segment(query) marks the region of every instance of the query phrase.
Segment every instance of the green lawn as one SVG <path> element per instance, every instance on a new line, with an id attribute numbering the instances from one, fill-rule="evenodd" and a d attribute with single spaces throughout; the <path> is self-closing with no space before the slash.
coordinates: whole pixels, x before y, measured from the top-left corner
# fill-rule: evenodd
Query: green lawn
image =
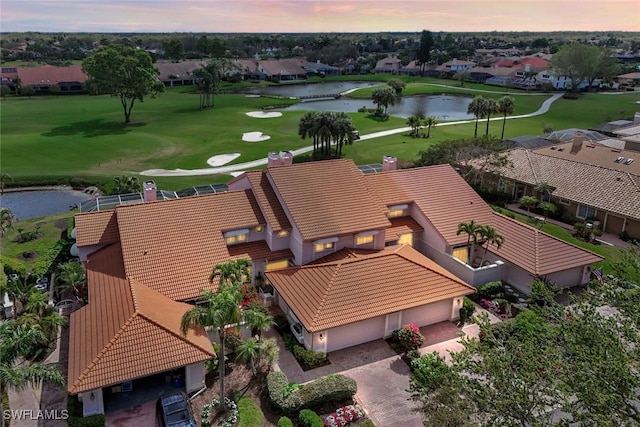
<path id="1" fill-rule="evenodd" d="M 10 97 L 0 103 L 0 119 L 2 139 L 2 172 L 11 175 L 16 183 L 53 181 L 75 177 L 86 182 L 110 182 L 114 176 L 125 174 L 133 175 L 147 169 L 191 169 L 208 167 L 206 160 L 213 155 L 238 152 L 242 155 L 233 162 L 238 163 L 263 158 L 271 151 L 300 148 L 311 144 L 310 140 L 302 140 L 297 134 L 298 122 L 304 111 L 285 112 L 282 118 L 264 119 L 249 118 L 245 113 L 275 104 L 287 104 L 295 101 L 270 98 L 248 98 L 239 94 L 225 94 L 215 97 L 215 109 L 198 110 L 198 95 L 190 93 L 191 88 L 173 88 L 134 106 L 131 125 L 122 125 L 123 115 L 118 99 L 107 96 L 75 96 L 19 98 Z M 556 129 L 572 127 L 587 127 L 631 116 L 640 100 L 640 94 L 630 93 L 619 95 L 587 94 L 577 101 L 557 100 L 548 114 L 539 117 L 507 121 L 505 136 L 541 134 L 545 125 L 550 124 Z M 429 139 L 414 139 L 403 133 L 367 141 L 360 141 L 345 149 L 345 155 L 358 163 L 379 163 L 383 155 L 392 154 L 403 160 L 415 159 L 419 151 L 429 145 L 452 139 L 470 137 L 474 134 L 473 124 L 434 127 Z M 503 89 L 468 83 L 462 88 L 450 80 L 413 78 L 402 78 L 408 82 L 405 94 L 478 93 L 466 90 L 475 88 L 497 92 Z M 352 113 L 352 120 L 361 134 L 407 126 L 405 119 L 392 117 L 386 121 L 380 121 L 368 113 Z M 227 181 L 229 176 L 154 177 L 160 188 L 176 190 L 193 185 Z M 549 95 L 526 95 L 513 90 L 509 93 L 516 99 L 516 115 L 535 111 Z M 272 137 L 264 142 L 242 142 L 242 133 L 251 131 L 260 131 Z M 490 134 L 500 135 L 502 121 L 490 122 Z M 370 97 L 371 88 L 355 91 L 353 97 Z M 451 85 L 447 88 L 425 85 L 424 82 Z M 385 83 L 390 76 L 368 76 Z M 484 132 L 484 123 L 480 122 L 479 131 Z M 363 80 L 349 75 L 349 80 Z M 488 94 L 482 92 L 483 96 L 503 96 Z"/>

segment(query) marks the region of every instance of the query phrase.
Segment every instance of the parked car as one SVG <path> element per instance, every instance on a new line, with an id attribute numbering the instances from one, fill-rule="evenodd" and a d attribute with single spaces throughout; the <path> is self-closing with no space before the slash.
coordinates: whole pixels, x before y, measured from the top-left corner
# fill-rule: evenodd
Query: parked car
<path id="1" fill-rule="evenodd" d="M 191 406 L 188 400 L 186 393 L 182 392 L 177 392 L 161 396 L 157 403 L 158 418 L 162 427 L 197 427 L 196 424 Z"/>
<path id="2" fill-rule="evenodd" d="M 35 287 L 40 291 L 47 291 L 49 286 L 49 283 L 48 278 L 45 277 L 37 279 Z"/>

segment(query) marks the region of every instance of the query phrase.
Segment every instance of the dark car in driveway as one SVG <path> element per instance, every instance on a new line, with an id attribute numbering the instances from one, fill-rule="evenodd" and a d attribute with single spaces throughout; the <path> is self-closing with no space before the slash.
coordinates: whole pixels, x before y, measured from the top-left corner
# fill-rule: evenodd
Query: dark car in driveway
<path id="1" fill-rule="evenodd" d="M 157 404 L 158 419 L 161 426 L 166 427 L 197 427 L 191 406 L 189 402 L 186 393 L 182 392 L 176 392 L 162 396 L 158 401 Z"/>

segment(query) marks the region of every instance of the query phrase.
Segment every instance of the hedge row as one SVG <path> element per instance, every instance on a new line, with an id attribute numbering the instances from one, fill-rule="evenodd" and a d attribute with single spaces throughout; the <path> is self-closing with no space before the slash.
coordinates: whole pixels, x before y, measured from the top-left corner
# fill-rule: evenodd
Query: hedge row
<path id="1" fill-rule="evenodd" d="M 329 402 L 335 402 L 342 401 L 353 398 L 357 391 L 357 387 L 356 382 L 352 379 L 340 374 L 334 374 L 325 376 L 294 390 L 286 397 L 284 392 L 289 383 L 285 374 L 281 372 L 270 372 L 267 377 L 267 387 L 269 396 L 272 403 L 279 409 L 287 414 L 292 414 L 304 409 L 315 409 Z"/>

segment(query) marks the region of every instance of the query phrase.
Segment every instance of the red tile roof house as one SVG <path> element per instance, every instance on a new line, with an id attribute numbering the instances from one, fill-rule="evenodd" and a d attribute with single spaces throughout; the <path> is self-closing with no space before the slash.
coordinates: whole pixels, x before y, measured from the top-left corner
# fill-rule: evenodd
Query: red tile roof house
<path id="1" fill-rule="evenodd" d="M 21 67 L 17 68 L 17 73 L 22 86 L 32 86 L 36 91 L 48 89 L 52 84 L 58 84 L 62 92 L 73 92 L 82 91 L 82 84 L 87 80 L 87 76 L 82 70 L 82 65 L 73 65 L 65 67 L 60 67 L 48 65 L 40 67 Z"/>
<path id="2" fill-rule="evenodd" d="M 350 159 L 291 164 L 291 156 L 271 156 L 267 170 L 246 172 L 228 183 L 230 192 L 121 206 L 111 210 L 76 215 L 77 243 L 82 261 L 86 263 L 91 293 L 88 305 L 72 315 L 69 363 L 69 393 L 81 393 L 86 415 L 110 409 L 108 405 L 94 403 L 128 379 L 142 385 L 145 378 L 176 368 L 185 373 L 187 391 L 199 389 L 204 377 L 203 361 L 212 356 L 201 329 L 184 338 L 175 332 L 181 315 L 200 296 L 203 289 L 216 289 L 207 281 L 213 265 L 239 258 L 250 259 L 253 276 L 265 275 L 275 290 L 265 301 L 278 305 L 291 321 L 293 331 L 305 346 L 325 353 L 387 336 L 395 329 L 411 321 L 420 326 L 458 318 L 463 296 L 474 293 L 473 285 L 502 279 L 526 291 L 533 278 L 544 276 L 564 287 L 586 283 L 590 265 L 601 258 L 494 212 L 449 165 L 395 171 L 395 158 L 384 157 L 383 172 L 365 176 Z M 487 265 L 474 269 L 464 262 L 482 253 L 470 254 L 466 236 L 455 234 L 459 222 L 472 220 L 493 226 L 506 238 L 501 250 L 491 248 L 485 257 Z"/>

